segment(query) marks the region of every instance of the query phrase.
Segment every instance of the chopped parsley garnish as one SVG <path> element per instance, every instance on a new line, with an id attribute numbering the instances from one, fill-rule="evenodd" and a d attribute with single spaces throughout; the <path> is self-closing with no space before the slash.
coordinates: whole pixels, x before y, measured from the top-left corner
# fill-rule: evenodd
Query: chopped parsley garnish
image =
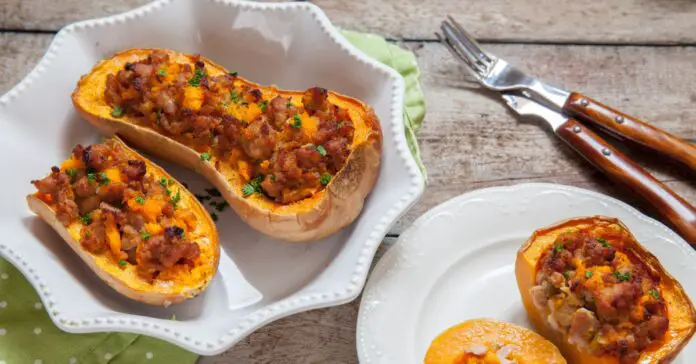
<path id="1" fill-rule="evenodd" d="M 201 161 L 209 161 L 211 160 L 211 156 L 210 153 L 201 153 L 200 156 Z"/>
<path id="2" fill-rule="evenodd" d="M 238 72 L 230 72 L 229 75 L 235 77 L 239 76 L 238 75 Z"/>
<path id="3" fill-rule="evenodd" d="M 161 177 L 159 181 L 159 184 L 163 187 L 167 187 L 167 178 L 165 177 Z"/>
<path id="4" fill-rule="evenodd" d="M 215 206 L 215 208 L 216 210 L 221 212 L 222 211 L 228 206 L 228 203 L 225 201 L 218 203 Z"/>
<path id="5" fill-rule="evenodd" d="M 145 231 L 143 231 L 139 234 L 142 240 L 148 240 L 150 237 L 151 236 L 149 232 Z"/>
<path id="6" fill-rule="evenodd" d="M 262 193 L 263 191 L 260 185 L 264 178 L 264 176 L 263 175 L 259 175 L 254 178 L 247 184 L 243 186 L 242 191 L 244 197 L 247 197 L 251 195 L 256 192 Z"/>
<path id="7" fill-rule="evenodd" d="M 237 91 L 235 90 L 231 90 L 230 93 L 230 99 L 235 103 L 239 103 L 239 95 Z"/>
<path id="8" fill-rule="evenodd" d="M 242 189 L 242 193 L 244 197 L 247 197 L 251 195 L 256 192 L 254 187 L 250 184 L 245 184 Z"/>
<path id="9" fill-rule="evenodd" d="M 553 248 L 553 252 L 551 253 L 555 256 L 558 253 L 564 249 L 564 247 L 563 243 L 556 243 Z"/>
<path id="10" fill-rule="evenodd" d="M 652 289 L 648 291 L 649 295 L 656 299 L 658 299 L 660 298 L 660 294 L 658 290 L 656 289 Z"/>
<path id="11" fill-rule="evenodd" d="M 167 73 L 166 69 L 164 68 L 162 68 L 158 70 L 157 73 L 158 76 L 165 77 Z"/>
<path id="12" fill-rule="evenodd" d="M 276 181 L 276 177 L 274 174 L 270 176 L 270 178 L 271 182 L 275 182 Z"/>
<path id="13" fill-rule="evenodd" d="M 248 102 L 246 101 L 242 101 L 241 104 L 243 106 L 248 106 Z"/>
<path id="14" fill-rule="evenodd" d="M 294 128 L 298 129 L 302 127 L 302 122 L 301 118 L 299 114 L 295 114 L 295 115 L 293 119 L 293 123 L 290 125 Z"/>
<path id="15" fill-rule="evenodd" d="M 593 273 L 592 271 L 586 271 L 585 274 L 585 278 L 588 279 L 592 277 Z"/>
<path id="16" fill-rule="evenodd" d="M 157 123 L 159 123 L 161 119 L 162 113 L 163 112 L 162 109 L 158 108 L 156 111 L 156 119 Z"/>
<path id="17" fill-rule="evenodd" d="M 322 157 L 327 155 L 327 152 L 325 148 L 321 145 L 320 145 L 316 147 L 316 149 Z"/>
<path id="18" fill-rule="evenodd" d="M 77 174 L 77 170 L 72 168 L 65 170 L 65 173 L 72 178 L 75 178 Z"/>
<path id="19" fill-rule="evenodd" d="M 97 181 L 96 180 L 96 174 L 94 173 L 88 173 L 87 176 L 88 181 L 91 182 Z"/>
<path id="20" fill-rule="evenodd" d="M 339 122 L 337 125 L 337 129 L 341 129 L 344 125 L 345 124 L 342 120 L 342 122 Z"/>
<path id="21" fill-rule="evenodd" d="M 570 274 L 569 271 L 566 271 L 562 273 L 564 277 L 566 280 L 569 279 Z"/>
<path id="22" fill-rule="evenodd" d="M 116 117 L 120 117 L 123 115 L 124 109 L 119 106 L 114 106 L 114 107 L 111 113 L 111 116 Z"/>
<path id="23" fill-rule="evenodd" d="M 324 186 L 328 185 L 332 178 L 331 174 L 325 173 L 320 177 L 320 183 Z"/>
<path id="24" fill-rule="evenodd" d="M 110 179 L 108 177 L 105 172 L 100 172 L 99 176 L 101 180 L 99 184 L 101 185 L 105 185 L 109 183 L 110 183 Z"/>
<path id="25" fill-rule="evenodd" d="M 145 204 L 145 200 L 142 196 L 139 196 L 135 197 L 135 202 L 141 205 L 144 205 Z"/>
<path id="26" fill-rule="evenodd" d="M 268 101 L 266 100 L 259 102 L 258 105 L 261 110 L 261 111 L 265 113 L 267 111 Z"/>
<path id="27" fill-rule="evenodd" d="M 122 268 L 126 267 L 128 263 L 127 262 L 127 261 L 122 259 L 118 261 L 118 265 Z"/>
<path id="28" fill-rule="evenodd" d="M 167 181 L 167 185 L 170 186 L 174 184 L 174 180 L 170 178 Z M 187 189 L 189 187 L 184 183 L 184 185 Z"/>
<path id="29" fill-rule="evenodd" d="M 85 225 L 88 225 L 92 223 L 92 218 L 90 214 L 91 213 L 86 213 L 88 214 L 85 214 L 80 217 L 80 221 Z"/>
<path id="30" fill-rule="evenodd" d="M 631 273 L 629 272 L 622 273 L 617 271 L 612 274 L 621 282 L 624 282 L 629 280 L 631 276 Z"/>
<path id="31" fill-rule="evenodd" d="M 211 196 L 208 196 L 195 194 L 194 196 L 201 202 L 212 199 L 211 198 Z"/>
<path id="32" fill-rule="evenodd" d="M 606 240 L 602 238 L 598 238 L 597 240 L 605 247 L 609 247 L 610 246 Z"/>
<path id="33" fill-rule="evenodd" d="M 220 192 L 216 189 L 215 188 L 211 188 L 209 189 L 205 189 L 205 190 L 209 195 L 213 196 L 218 197 L 222 196 Z"/>
<path id="34" fill-rule="evenodd" d="M 289 97 L 287 103 L 286 102 L 286 107 L 289 108 L 293 106 L 292 101 L 292 97 Z"/>
<path id="35" fill-rule="evenodd" d="M 192 87 L 197 87 L 200 85 L 201 81 L 205 76 L 205 72 L 203 68 L 196 68 L 194 72 L 194 76 L 189 80 L 189 85 L 194 86 Z"/>
<path id="36" fill-rule="evenodd" d="M 211 213 L 211 217 L 213 221 L 218 221 L 218 215 L 215 213 Z"/>
<path id="37" fill-rule="evenodd" d="M 175 196 L 171 198 L 171 201 L 174 206 L 178 205 L 177 204 L 181 199 L 181 195 L 180 190 L 178 190 Z"/>

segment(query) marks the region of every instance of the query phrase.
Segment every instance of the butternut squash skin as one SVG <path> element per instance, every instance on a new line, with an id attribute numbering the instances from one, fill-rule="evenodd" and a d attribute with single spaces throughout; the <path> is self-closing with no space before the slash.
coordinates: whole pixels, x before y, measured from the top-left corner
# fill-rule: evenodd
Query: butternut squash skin
<path id="1" fill-rule="evenodd" d="M 638 363 L 663 363 L 670 362 L 690 340 L 696 329 L 696 311 L 691 301 L 678 281 L 666 271 L 657 258 L 638 242 L 622 222 L 615 218 L 600 216 L 591 216 L 567 220 L 535 231 L 528 241 L 518 250 L 516 261 L 516 277 L 522 300 L 529 318 L 537 331 L 557 345 L 570 364 L 583 364 L 587 363 L 608 364 L 620 363 L 618 358 L 606 355 L 597 356 L 568 342 L 565 334 L 551 328 L 543 314 L 534 305 L 530 290 L 534 286 L 538 262 L 544 252 L 551 247 L 557 236 L 571 229 L 581 229 L 601 225 L 626 231 L 630 237 L 625 246 L 634 252 L 650 271 L 657 273 L 660 278 L 659 289 L 667 305 L 669 326 L 664 338 L 658 345 L 652 345 L 642 351 Z"/>
<path id="2" fill-rule="evenodd" d="M 217 270 L 220 254 L 219 239 L 216 227 L 210 216 L 196 198 L 182 185 L 160 167 L 126 146 L 120 139 L 114 136 L 113 141 L 121 145 L 130 158 L 145 161 L 148 173 L 160 178 L 164 177 L 174 182 L 171 188 L 176 188 L 182 195 L 177 205 L 193 211 L 199 225 L 188 234 L 195 237 L 200 250 L 200 255 L 192 269 L 184 268 L 163 271 L 161 275 L 168 279 L 156 279 L 151 283 L 137 273 L 136 266 L 131 265 L 121 268 L 110 254 L 93 254 L 83 248 L 80 242 L 82 224 L 78 219 L 66 227 L 59 221 L 53 208 L 38 197 L 36 193 L 27 196 L 27 201 L 30 209 L 53 228 L 98 277 L 122 295 L 137 301 L 153 305 L 168 306 L 196 296 L 207 288 Z"/>
<path id="3" fill-rule="evenodd" d="M 139 61 L 156 51 L 168 53 L 171 59 L 180 64 L 194 64 L 193 56 L 166 50 L 144 49 L 132 49 L 121 52 L 97 64 L 90 73 L 82 77 L 72 95 L 74 105 L 80 114 L 105 135 L 118 135 L 137 148 L 154 155 L 182 165 L 199 173 L 217 188 L 240 218 L 255 229 L 267 235 L 287 241 L 296 242 L 316 241 L 334 233 L 352 223 L 361 212 L 366 197 L 372 189 L 378 176 L 380 167 L 382 136 L 379 121 L 372 108 L 356 99 L 329 90 L 329 102 L 349 109 L 355 125 L 355 135 L 347 162 L 326 187 L 308 198 L 286 205 L 279 204 L 258 193 L 245 198 L 241 191 L 245 183 L 236 169 L 215 156 L 208 161 L 201 160 L 200 153 L 184 142 L 167 136 L 126 116 L 117 118 L 111 116 L 111 108 L 106 102 L 104 96 L 107 75 L 123 68 L 126 63 Z M 281 90 L 275 87 L 264 87 L 239 77 L 242 83 L 261 90 L 266 95 L 279 95 L 301 100 L 302 91 Z M 212 76 L 229 73 L 224 68 L 202 57 L 207 73 Z"/>
<path id="4" fill-rule="evenodd" d="M 424 360 L 425 364 L 489 364 L 499 363 L 495 346 L 515 345 L 517 349 L 511 354 L 516 363 L 521 364 L 543 363 L 548 364 L 566 364 L 565 360 L 558 349 L 549 341 L 528 329 L 506 322 L 489 319 L 473 319 L 449 328 L 438 336 L 431 344 Z M 474 351 L 475 346 L 485 348 L 489 351 L 484 355 L 471 355 L 470 351 Z"/>

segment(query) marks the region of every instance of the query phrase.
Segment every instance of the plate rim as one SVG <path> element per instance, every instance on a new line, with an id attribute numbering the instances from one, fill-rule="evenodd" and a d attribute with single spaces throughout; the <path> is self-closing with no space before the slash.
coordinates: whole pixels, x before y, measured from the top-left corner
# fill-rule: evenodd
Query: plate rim
<path id="1" fill-rule="evenodd" d="M 421 215 L 402 233 L 394 244 L 376 263 L 365 286 L 359 307 L 356 329 L 356 346 L 358 357 L 360 363 L 370 363 L 379 362 L 372 359 L 370 353 L 379 349 L 369 350 L 365 335 L 366 316 L 368 311 L 366 301 L 370 295 L 370 291 L 374 290 L 379 283 L 378 280 L 385 279 L 394 274 L 393 265 L 403 245 L 404 241 L 410 239 L 414 232 L 425 224 L 427 220 L 453 205 L 488 194 L 502 192 L 512 192 L 523 189 L 540 189 L 550 191 L 565 191 L 582 194 L 614 205 L 623 209 L 638 219 L 663 231 L 679 245 L 683 248 L 692 248 L 685 240 L 664 224 L 657 220 L 644 214 L 634 207 L 616 198 L 588 189 L 562 184 L 538 182 L 530 182 L 504 186 L 495 186 L 469 191 L 449 199 L 429 209 Z"/>
<path id="2" fill-rule="evenodd" d="M 360 254 L 353 264 L 351 279 L 345 281 L 345 286 L 335 288 L 330 291 L 299 295 L 294 294 L 251 313 L 235 327 L 231 328 L 216 341 L 202 342 L 186 336 L 176 328 L 167 326 L 166 320 L 116 312 L 107 318 L 81 319 L 65 317 L 58 305 L 51 297 L 50 287 L 45 286 L 31 264 L 11 248 L 0 242 L 0 255 L 16 267 L 36 290 L 52 322 L 60 329 L 68 333 L 122 332 L 149 335 L 172 343 L 200 355 L 216 355 L 225 351 L 259 328 L 279 319 L 301 312 L 344 304 L 353 300 L 359 296 L 366 282 L 369 269 L 365 268 L 374 258 L 377 249 L 391 226 L 415 204 L 423 194 L 426 182 L 407 144 L 403 116 L 405 83 L 402 76 L 395 70 L 368 56 L 347 41 L 319 7 L 309 2 L 262 3 L 240 0 L 205 0 L 211 3 L 227 6 L 239 7 L 244 10 L 269 11 L 303 11 L 309 13 L 318 24 L 325 35 L 338 47 L 337 51 L 386 75 L 393 84 L 389 119 L 382 128 L 394 135 L 394 145 L 388 146 L 394 148 L 409 177 L 407 193 L 391 206 L 370 231 L 368 237 L 362 244 Z M 74 22 L 60 29 L 50 43 L 47 50 L 36 65 L 26 76 L 0 97 L 0 108 L 5 108 L 43 74 L 46 68 L 53 60 L 66 39 L 79 30 L 116 24 L 124 24 L 175 2 L 193 2 L 197 0 L 158 0 L 131 10 L 109 16 Z"/>

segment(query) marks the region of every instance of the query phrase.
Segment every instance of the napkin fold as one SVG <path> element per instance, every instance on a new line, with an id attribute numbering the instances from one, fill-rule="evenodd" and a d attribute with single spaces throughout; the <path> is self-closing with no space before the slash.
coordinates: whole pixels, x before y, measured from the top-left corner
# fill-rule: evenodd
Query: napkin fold
<path id="1" fill-rule="evenodd" d="M 0 363 L 7 364 L 100 363 L 122 364 L 139 363 L 178 363 L 182 364 L 193 363 L 197 360 L 197 355 L 161 340 L 142 335 L 121 333 L 72 334 L 61 331 L 52 323 L 36 292 L 20 272 L 6 260 L 0 258 Z M 421 161 L 416 135 L 425 115 L 425 104 L 423 94 L 419 84 L 419 69 L 413 53 L 388 42 L 378 35 L 342 30 L 342 34 L 355 46 L 371 57 L 396 70 L 403 76 L 406 84 L 404 118 L 406 137 L 410 150 L 422 171 L 424 176 L 426 172 Z"/>

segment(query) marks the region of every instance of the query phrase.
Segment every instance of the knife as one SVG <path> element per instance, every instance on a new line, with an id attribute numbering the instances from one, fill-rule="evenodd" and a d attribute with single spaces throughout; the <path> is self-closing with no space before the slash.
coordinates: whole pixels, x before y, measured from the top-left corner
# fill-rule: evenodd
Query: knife
<path id="1" fill-rule="evenodd" d="M 518 114 L 524 116 L 534 116 L 547 122 L 556 135 L 596 167 L 617 183 L 631 189 L 646 200 L 692 245 L 696 245 L 696 209 L 690 204 L 636 163 L 614 148 L 599 136 L 575 119 L 555 111 L 525 96 L 512 94 L 501 94 L 507 105 Z"/>

